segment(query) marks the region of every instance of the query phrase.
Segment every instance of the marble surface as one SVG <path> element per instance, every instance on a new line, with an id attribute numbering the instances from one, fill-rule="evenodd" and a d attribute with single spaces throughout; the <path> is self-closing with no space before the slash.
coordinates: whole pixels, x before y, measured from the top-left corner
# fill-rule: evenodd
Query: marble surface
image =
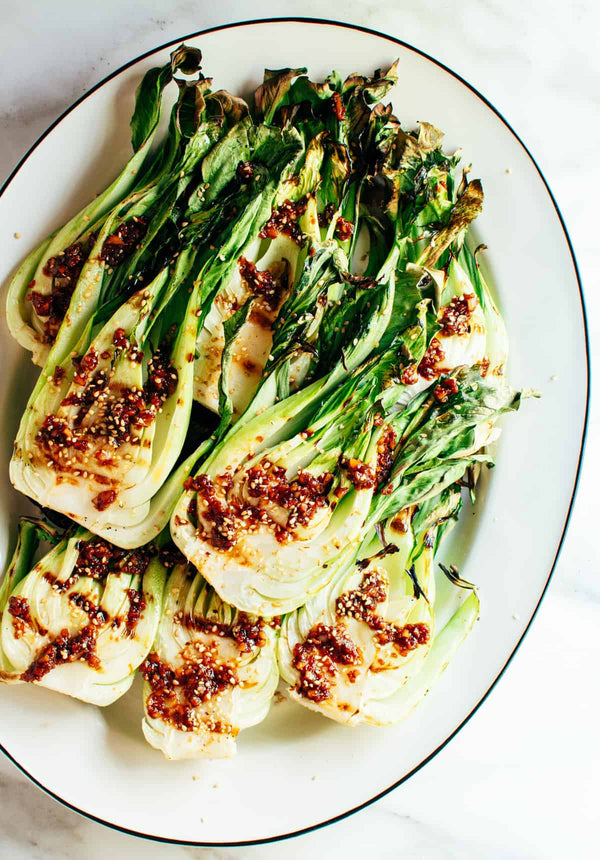
<path id="1" fill-rule="evenodd" d="M 151 844 L 104 828 L 58 805 L 25 779 L 7 759 L 0 759 L 0 857 L 20 858 L 220 858 L 320 857 L 433 858 L 548 858 L 597 856 L 597 809 L 600 796 L 600 746 L 598 741 L 600 590 L 598 554 L 594 546 L 598 507 L 595 477 L 600 470 L 599 436 L 600 409 L 592 402 L 586 461 L 571 525 L 549 592 L 530 632 L 500 684 L 459 735 L 415 777 L 372 807 L 334 826 L 284 843 L 237 849 L 201 849 Z M 600 186 L 597 31 L 600 26 L 600 7 L 591 0 L 564 5 L 556 0 L 419 0 L 381 0 L 376 4 L 347 0 L 290 2 L 222 0 L 217 4 L 193 0 L 109 0 L 95 3 L 33 0 L 3 4 L 1 47 L 4 65 L 0 99 L 0 183 L 38 136 L 77 96 L 132 56 L 188 32 L 229 21 L 273 15 L 323 15 L 389 32 L 437 57 L 475 85 L 508 118 L 535 155 L 561 207 L 575 247 L 586 292 L 593 359 L 600 356 L 600 250 L 592 195 Z"/>

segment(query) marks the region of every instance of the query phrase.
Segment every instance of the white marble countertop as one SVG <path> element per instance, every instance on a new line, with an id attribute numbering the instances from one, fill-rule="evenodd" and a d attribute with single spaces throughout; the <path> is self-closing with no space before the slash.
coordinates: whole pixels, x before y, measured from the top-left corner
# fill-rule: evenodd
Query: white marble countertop
<path id="1" fill-rule="evenodd" d="M 368 809 L 332 827 L 284 843 L 240 849 L 201 849 L 152 844 L 103 828 L 58 805 L 25 779 L 7 759 L 0 758 L 0 856 L 8 858 L 185 858 L 353 857 L 458 858 L 521 858 L 596 857 L 600 760 L 598 733 L 599 690 L 600 568 L 595 543 L 598 507 L 595 477 L 600 471 L 600 410 L 592 403 L 586 461 L 571 525 L 551 586 L 531 630 L 501 682 L 459 735 L 412 779 Z M 389 32 L 435 56 L 475 85 L 510 121 L 535 155 L 560 205 L 575 247 L 586 292 L 593 357 L 600 357 L 600 248 L 593 194 L 600 188 L 597 33 L 600 26 L 600 7 L 592 0 L 575 0 L 567 6 L 557 0 L 424 0 L 399 4 L 396 0 L 329 2 L 283 0 L 221 0 L 218 4 L 192 0 L 110 0 L 86 4 L 75 0 L 33 0 L 2 5 L 3 76 L 0 91 L 0 184 L 40 133 L 79 95 L 129 58 L 168 40 L 216 24 L 271 15 L 322 15 Z"/>

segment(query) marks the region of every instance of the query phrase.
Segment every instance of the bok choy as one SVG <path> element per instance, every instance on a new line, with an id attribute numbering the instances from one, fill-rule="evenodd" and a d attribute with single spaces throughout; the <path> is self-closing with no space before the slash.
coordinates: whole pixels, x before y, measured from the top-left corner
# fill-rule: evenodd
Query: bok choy
<path id="1" fill-rule="evenodd" d="M 184 558 L 171 553 L 172 569 L 165 590 L 161 619 L 151 651 L 140 669 L 144 678 L 144 714 L 143 731 L 147 741 L 171 759 L 207 757 L 228 757 L 235 753 L 238 731 L 260 722 L 267 714 L 279 678 L 275 654 L 276 629 L 261 618 L 250 616 L 223 603 L 197 571 L 188 566 Z"/>
<path id="2" fill-rule="evenodd" d="M 122 255 L 139 241 L 146 220 L 136 217 L 126 226 L 115 223 L 116 233 L 103 228 L 107 219 L 110 226 L 116 218 L 109 215 L 115 206 L 119 209 L 129 199 L 129 206 L 154 184 L 164 165 L 171 162 L 181 136 L 174 118 L 170 135 L 152 157 L 151 149 L 160 121 L 163 92 L 178 70 L 193 75 L 200 67 L 200 51 L 182 45 L 172 53 L 170 61 L 164 67 L 149 69 L 138 87 L 134 112 L 131 121 L 133 155 L 114 182 L 60 228 L 43 241 L 24 261 L 10 285 L 7 297 L 7 320 L 10 331 L 22 346 L 31 351 L 34 363 L 43 365 L 69 307 L 88 256 L 97 254 L 101 267 L 102 251 L 110 245 L 112 253 L 119 247 Z M 86 294 L 100 276 L 96 271 L 90 285 L 86 285 L 77 298 L 79 303 L 89 302 Z"/>
<path id="3" fill-rule="evenodd" d="M 230 757 L 240 731 L 265 719 L 279 681 L 291 700 L 345 725 L 396 723 L 419 704 L 469 633 L 479 613 L 478 595 L 452 564 L 436 564 L 444 537 L 458 520 L 465 489 L 473 502 L 479 473 L 492 466 L 503 415 L 518 410 L 524 395 L 506 382 L 508 343 L 503 321 L 480 264 L 484 246 L 471 243 L 469 229 L 483 208 L 483 184 L 459 169 L 460 154 L 444 152 L 442 132 L 427 122 L 405 131 L 385 99 L 399 78 L 397 65 L 370 75 L 333 73 L 315 82 L 302 67 L 266 71 L 249 104 L 225 90 L 215 90 L 200 69 L 201 52 L 182 44 L 164 67 L 150 70 L 139 87 L 132 124 L 133 157 L 113 184 L 31 252 L 9 285 L 8 327 L 42 369 L 19 425 L 9 471 L 12 484 L 62 527 L 24 517 L 13 559 L 0 586 L 0 681 L 35 683 L 95 704 L 108 705 L 130 688 L 137 670 L 143 678 L 143 735 L 169 759 Z M 166 88 L 173 89 L 168 126 L 161 142 L 157 134 Z"/>
<path id="4" fill-rule="evenodd" d="M 0 664 L 2 681 L 13 683 L 34 683 L 97 705 L 108 705 L 121 696 L 132 684 L 136 670 L 150 650 L 159 622 L 166 572 L 156 549 L 148 547 L 128 552 L 119 549 L 81 529 L 67 535 L 30 569 L 30 536 L 27 522 L 22 524 L 20 539 L 12 565 L 19 568 L 3 598 L 0 632 Z"/>
<path id="5" fill-rule="evenodd" d="M 329 586 L 299 609 L 285 618 L 278 644 L 279 667 L 292 699 L 337 721 L 353 725 L 365 722 L 381 725 L 397 722 L 407 715 L 425 694 L 463 640 L 477 617 L 479 603 L 473 592 L 438 630 L 434 562 L 434 557 L 442 536 L 454 522 L 460 506 L 460 492 L 452 486 L 438 496 L 415 507 L 405 508 L 385 522 L 379 534 L 387 539 L 384 546 L 377 535 L 366 539 L 355 562 L 341 568 Z M 443 640 L 443 655 L 441 661 L 438 654 Z"/>

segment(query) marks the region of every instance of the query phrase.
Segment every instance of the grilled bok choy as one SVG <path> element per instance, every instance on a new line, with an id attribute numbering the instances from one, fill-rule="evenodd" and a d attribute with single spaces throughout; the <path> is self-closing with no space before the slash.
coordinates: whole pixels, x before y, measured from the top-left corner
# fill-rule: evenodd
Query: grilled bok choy
<path id="1" fill-rule="evenodd" d="M 134 525 L 144 520 L 154 497 L 176 463 L 187 430 L 193 394 L 193 350 L 197 329 L 198 285 L 156 314 L 169 277 L 165 269 L 144 289 L 136 293 L 95 331 L 91 321 L 72 351 L 66 351 L 54 368 L 46 366 L 37 383 L 21 422 L 10 467 L 11 480 L 17 488 L 43 506 L 58 510 L 96 533 L 110 533 L 110 526 Z M 172 321 L 178 330 L 171 330 Z"/>
<path id="2" fill-rule="evenodd" d="M 233 431 L 209 457 L 197 475 L 187 479 L 186 491 L 174 511 L 171 527 L 176 544 L 224 599 L 248 612 L 269 616 L 290 612 L 332 580 L 338 566 L 353 556 L 370 528 L 397 509 L 425 500 L 461 478 L 472 462 L 489 462 L 489 455 L 476 453 L 495 435 L 495 421 L 504 412 L 518 408 L 520 396 L 507 386 L 488 385 L 477 371 L 460 369 L 414 399 L 407 409 L 397 409 L 396 389 L 402 393 L 402 383 L 385 386 L 389 374 L 397 371 L 388 354 L 357 371 L 334 391 L 308 420 L 301 420 L 320 381 Z"/>
<path id="3" fill-rule="evenodd" d="M 273 328 L 299 314 L 294 299 L 310 258 L 325 245 L 339 247 L 349 256 L 361 226 L 359 207 L 360 186 L 372 172 L 374 162 L 384 154 L 378 147 L 376 136 L 389 124 L 388 115 L 376 113 L 375 106 L 387 89 L 382 85 L 361 108 L 361 140 L 353 127 L 337 119 L 357 97 L 353 87 L 343 90 L 338 82 L 339 91 L 322 86 L 339 97 L 339 107 L 321 113 L 320 119 L 298 125 L 303 143 L 295 164 L 282 174 L 274 196 L 269 219 L 261 226 L 228 278 L 224 278 L 198 335 L 195 399 L 216 412 L 221 412 L 223 391 L 228 395 L 235 418 L 243 412 L 259 384 L 272 347 Z M 238 125 L 209 154 L 203 164 L 202 200 L 209 200 L 234 177 L 243 187 L 256 181 L 264 169 L 262 152 L 279 124 L 283 127 L 282 134 L 291 136 L 290 124 L 279 116 L 277 100 L 289 90 L 290 99 L 316 85 L 302 77 L 290 86 L 293 77 L 303 70 L 284 70 L 269 77 L 255 95 L 258 116 L 272 123 L 253 126 L 249 118 Z M 227 380 L 220 380 L 223 353 L 227 362 Z M 393 74 L 386 83 L 389 88 L 396 79 Z"/>
<path id="4" fill-rule="evenodd" d="M 182 143 L 179 112 L 175 109 L 169 134 L 153 156 L 151 149 L 160 121 L 163 93 L 178 70 L 189 75 L 199 71 L 201 55 L 199 50 L 182 45 L 173 52 L 169 63 L 162 67 L 150 69 L 139 84 L 131 124 L 133 155 L 114 182 L 30 253 L 16 273 L 7 294 L 7 320 L 10 331 L 21 345 L 31 351 L 33 362 L 43 366 L 76 293 L 75 311 L 78 318 L 89 318 L 93 310 L 95 296 L 105 268 L 118 264 L 131 253 L 146 231 L 147 224 L 144 200 L 151 196 L 156 199 L 160 177 L 172 167 Z M 189 99 L 188 94 L 178 102 L 177 108 L 182 108 Z M 200 89 L 204 84 L 203 76 L 198 73 Z"/>
<path id="5" fill-rule="evenodd" d="M 145 715 L 142 727 L 147 741 L 171 759 L 232 756 L 236 750 L 236 738 L 240 730 L 256 724 L 266 716 L 279 679 L 275 654 L 276 629 L 258 617 L 247 615 L 224 603 L 195 569 L 171 552 L 172 568 L 165 590 L 161 618 L 151 651 L 140 668 L 144 678 L 144 703 Z"/>
<path id="6" fill-rule="evenodd" d="M 406 132 L 384 99 L 398 79 L 396 64 L 385 71 L 312 81 L 301 67 L 267 71 L 250 104 L 220 89 L 200 72 L 200 51 L 181 45 L 166 66 L 148 71 L 139 88 L 132 123 L 133 158 L 112 185 L 30 253 L 10 284 L 7 309 L 10 331 L 43 367 L 21 420 L 9 469 L 14 487 L 66 523 L 64 534 L 38 520 L 23 519 L 13 560 L 0 586 L 0 676 L 7 683 L 31 681 L 96 704 L 109 704 L 129 688 L 137 668 L 143 677 L 143 736 L 169 759 L 231 756 L 240 731 L 265 719 L 280 676 L 293 701 L 342 723 L 387 725 L 404 718 L 428 691 L 471 629 L 479 611 L 478 596 L 457 591 L 468 586 L 451 565 L 436 567 L 436 552 L 460 513 L 462 487 L 475 499 L 475 482 L 484 465 L 492 466 L 501 415 L 518 409 L 523 395 L 506 382 L 508 347 L 505 327 L 480 266 L 482 247 L 469 243 L 469 229 L 484 205 L 481 181 L 457 172 L 460 155 L 443 152 L 441 131 L 426 121 Z M 167 87 L 174 90 L 166 134 L 155 140 Z M 36 564 L 40 540 L 53 545 Z M 436 588 L 441 569 L 453 585 Z"/>
<path id="7" fill-rule="evenodd" d="M 34 683 L 97 705 L 108 705 L 125 693 L 132 684 L 136 670 L 150 650 L 159 623 L 166 572 L 156 549 L 147 546 L 127 553 L 80 528 L 67 535 L 31 568 L 31 526 L 24 521 L 12 568 L 17 570 L 3 596 L 0 630 L 0 680 L 10 683 Z"/>
<path id="8" fill-rule="evenodd" d="M 477 617 L 479 605 L 476 594 L 472 593 L 443 625 L 437 626 L 438 603 L 436 599 L 434 557 L 443 535 L 454 522 L 460 507 L 460 491 L 454 485 L 426 502 L 403 509 L 384 523 L 378 535 L 367 536 L 355 560 L 340 569 L 329 586 L 284 619 L 278 645 L 278 659 L 281 675 L 292 699 L 337 721 L 351 725 L 365 722 L 380 725 L 395 723 L 404 718 L 427 692 L 470 630 Z"/>

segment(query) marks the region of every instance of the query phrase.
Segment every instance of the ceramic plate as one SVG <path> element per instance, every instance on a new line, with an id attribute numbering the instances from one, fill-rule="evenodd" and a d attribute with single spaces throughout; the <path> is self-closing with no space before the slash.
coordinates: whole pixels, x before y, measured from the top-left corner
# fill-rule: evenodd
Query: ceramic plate
<path id="1" fill-rule="evenodd" d="M 42 788 L 62 802 L 95 819 L 130 832 L 167 840 L 217 844 L 273 839 L 313 828 L 353 812 L 399 784 L 432 757 L 470 716 L 498 678 L 524 634 L 546 588 L 565 531 L 580 463 L 588 389 L 585 323 L 580 285 L 568 237 L 552 196 L 531 155 L 505 121 L 483 97 L 451 71 L 407 45 L 380 34 L 325 22 L 280 20 L 244 24 L 212 30 L 184 39 L 203 50 L 203 71 L 234 93 L 247 93 L 261 80 L 263 67 L 307 66 L 312 77 L 325 76 L 333 67 L 345 74 L 389 66 L 398 56 L 400 82 L 393 93 L 394 110 L 406 128 L 427 119 L 445 131 L 448 151 L 460 146 L 483 183 L 487 201 L 473 233 L 487 244 L 486 265 L 504 313 L 511 342 L 509 376 L 513 385 L 540 388 L 543 398 L 524 402 L 520 413 L 505 420 L 495 468 L 485 483 L 476 512 L 465 506 L 461 525 L 443 554 L 455 560 L 466 578 L 480 584 L 481 618 L 466 644 L 423 704 L 403 724 L 390 729 L 343 727 L 290 703 L 275 704 L 264 723 L 243 733 L 235 759 L 210 762 L 169 762 L 144 742 L 140 727 L 142 708 L 139 686 L 104 711 L 29 685 L 0 689 L 0 742 L 11 759 Z M 6 279 L 24 253 L 87 201 L 90 188 L 103 189 L 129 155 L 128 123 L 136 85 L 148 67 L 165 63 L 171 46 L 163 46 L 115 72 L 67 111 L 28 153 L 5 187 L 0 204 L 0 277 Z M 3 323 L 0 330 L 4 382 L 0 395 L 0 441 L 5 475 L 11 446 L 34 372 L 27 355 L 12 342 Z M 24 502 L 4 480 L 2 484 L 0 546 L 3 556 Z"/>

